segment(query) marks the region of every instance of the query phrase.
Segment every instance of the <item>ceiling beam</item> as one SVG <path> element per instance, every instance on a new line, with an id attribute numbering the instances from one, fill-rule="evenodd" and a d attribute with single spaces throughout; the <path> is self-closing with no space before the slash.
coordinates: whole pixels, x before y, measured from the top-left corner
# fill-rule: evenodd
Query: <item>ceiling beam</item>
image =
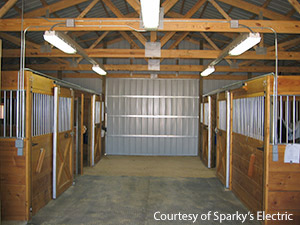
<path id="1" fill-rule="evenodd" d="M 161 49 L 161 58 L 165 58 L 174 59 L 178 58 L 185 59 L 213 59 L 217 58 L 222 51 L 220 50 L 194 50 L 172 49 Z M 99 49 L 87 48 L 89 49 L 84 49 L 85 53 L 90 57 L 95 58 L 145 58 L 145 49 Z M 41 53 L 39 48 L 35 49 L 26 49 L 26 57 L 33 57 L 37 58 L 42 57 L 78 57 L 82 57 L 78 54 L 71 55 L 64 53 L 58 49 L 54 49 L 49 53 Z M 248 51 L 243 54 L 239 56 L 228 56 L 224 59 L 250 60 L 275 60 L 275 51 L 268 51 L 266 55 L 257 55 L 255 51 Z M 300 52 L 279 51 L 278 54 L 279 60 L 300 60 Z M 3 49 L 3 58 L 20 57 L 20 49 Z M 179 40 L 183 39 L 180 35 Z M 174 49 L 177 45 L 172 46 Z"/>
<path id="2" fill-rule="evenodd" d="M 92 71 L 92 64 L 80 64 L 76 67 L 68 65 L 48 64 L 27 64 L 26 67 L 39 71 L 49 71 L 53 70 L 57 71 L 61 70 L 68 71 L 78 70 L 79 71 Z M 215 66 L 216 72 L 255 72 L 266 73 L 275 72 L 275 66 L 252 66 L 248 67 L 233 68 L 229 66 Z M 148 65 L 134 64 L 130 65 L 130 64 L 121 65 L 123 64 L 104 64 L 103 66 L 106 71 L 148 71 Z M 205 66 L 201 65 L 160 65 L 160 71 L 175 71 L 182 72 L 180 71 L 193 72 L 199 72 L 204 70 Z M 299 73 L 299 67 L 283 66 L 278 68 L 278 72 L 289 73 Z M 3 66 L 3 70 L 15 70 L 19 69 L 19 65 L 9 65 L 7 64 Z M 154 73 L 156 71 L 150 71 Z"/>
<path id="3" fill-rule="evenodd" d="M 248 79 L 248 75 L 215 75 L 211 75 L 206 77 L 203 77 L 204 80 L 244 80 Z M 105 77 L 112 78 L 150 78 L 150 72 L 149 74 L 137 73 L 132 74 L 126 73 L 110 73 Z M 176 79 L 174 78 L 181 79 L 199 79 L 200 76 L 195 74 L 158 74 L 158 78 L 169 78 Z M 61 75 L 65 78 L 99 78 L 99 75 L 98 75 L 94 73 L 64 73 Z"/>
<path id="4" fill-rule="evenodd" d="M 289 2 L 300 15 L 300 3 L 296 0 L 288 0 Z"/>
<path id="5" fill-rule="evenodd" d="M 193 19 L 169 18 L 164 20 L 164 28 L 158 31 L 169 31 L 182 32 L 186 31 L 195 32 L 249 32 L 248 28 L 230 28 L 230 24 L 227 20 L 205 19 Z M 140 20 L 135 18 L 92 18 L 82 18 L 75 21 L 75 27 L 67 27 L 59 26 L 55 27 L 55 30 L 60 31 L 133 31 L 133 29 L 140 30 Z M 268 33 L 273 33 L 268 29 L 264 29 L 260 27 L 272 27 L 277 33 L 300 34 L 300 21 L 251 20 L 239 20 L 239 23 L 250 27 L 258 27 L 257 29 L 253 28 L 253 32 Z M 60 22 L 64 23 L 67 19 L 47 18 L 47 20 L 42 20 L 39 18 L 30 18 L 28 19 L 24 19 L 24 27 L 30 27 L 29 31 L 43 31 L 47 30 L 54 25 Z M 0 19 L 0 31 L 20 31 L 21 27 L 21 19 Z"/>
<path id="6" fill-rule="evenodd" d="M 24 18 L 29 18 L 45 16 L 47 11 L 49 11 L 49 13 L 53 13 L 60 10 L 73 6 L 74 6 L 83 2 L 89 1 L 87 0 L 63 0 L 65 1 L 60 1 L 38 9 L 34 10 L 24 14 Z"/>
<path id="7" fill-rule="evenodd" d="M 266 8 L 249 3 L 247 1 L 239 0 L 219 0 L 219 1 L 238 8 L 253 13 L 257 15 L 261 12 L 263 13 L 264 17 L 274 20 L 292 20 L 291 18 L 286 16 L 279 13 L 277 13 L 271 10 L 266 9 Z"/>
<path id="8" fill-rule="evenodd" d="M 1 7 L 0 12 L 0 18 L 2 18 L 9 10 L 10 9 L 14 6 L 17 1 L 18 0 L 11 0 L 7 1 L 4 5 L 4 6 Z"/>

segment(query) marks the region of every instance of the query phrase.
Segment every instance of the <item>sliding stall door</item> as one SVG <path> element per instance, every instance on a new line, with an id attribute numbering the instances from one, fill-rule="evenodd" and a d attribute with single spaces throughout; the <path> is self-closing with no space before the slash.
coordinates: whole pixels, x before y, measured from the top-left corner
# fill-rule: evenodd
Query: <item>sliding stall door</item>
<path id="1" fill-rule="evenodd" d="M 129 79 L 109 78 L 107 81 L 107 142 L 106 153 L 112 155 L 159 155 L 182 156 L 198 156 L 198 131 L 199 109 L 199 83 L 197 80 L 167 79 Z"/>
<path id="2" fill-rule="evenodd" d="M 57 138 L 53 145 L 54 145 L 54 182 L 53 198 L 57 197 L 72 185 L 73 179 L 73 126 L 74 104 L 73 91 L 68 89 L 61 88 L 58 95 L 57 108 L 57 114 L 58 121 L 57 125 L 53 128 L 57 130 L 54 135 L 54 139 Z"/>
<path id="3" fill-rule="evenodd" d="M 217 134 L 216 132 L 217 140 L 217 152 L 216 163 L 217 175 L 220 179 L 225 186 L 226 182 L 226 141 L 227 137 L 226 128 L 226 121 L 227 115 L 226 106 L 226 99 L 222 97 L 223 97 L 224 93 L 223 94 L 221 98 L 220 96 L 218 96 L 217 107 Z"/>
<path id="4" fill-rule="evenodd" d="M 93 166 L 98 162 L 100 161 L 101 157 L 101 115 L 102 105 L 100 96 L 93 95 L 91 98 L 91 139 L 90 154 L 90 158 L 91 166 Z"/>

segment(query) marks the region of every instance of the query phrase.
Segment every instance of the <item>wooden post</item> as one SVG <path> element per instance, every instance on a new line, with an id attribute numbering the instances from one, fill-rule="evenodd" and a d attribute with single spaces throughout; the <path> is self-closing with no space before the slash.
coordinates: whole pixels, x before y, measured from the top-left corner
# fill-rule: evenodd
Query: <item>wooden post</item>
<path id="1" fill-rule="evenodd" d="M 30 220 L 31 216 L 30 207 L 31 209 L 31 188 L 32 190 L 31 183 L 31 162 L 31 146 L 32 148 L 31 139 L 31 129 L 32 101 L 32 96 L 31 87 L 32 81 L 31 77 L 32 73 L 30 72 L 25 72 L 25 77 L 27 85 L 26 86 L 26 123 L 25 140 L 25 156 L 26 164 L 25 168 L 26 172 L 26 198 L 25 202 L 26 210 L 26 220 Z"/>
<path id="2" fill-rule="evenodd" d="M 265 88 L 265 103 L 264 128 L 264 173 L 263 188 L 264 186 L 263 195 L 263 209 L 267 214 L 268 210 L 268 205 L 269 179 L 269 158 L 270 138 L 270 99 L 271 89 L 270 87 L 272 84 L 270 80 L 270 76 L 268 76 L 267 79 L 267 84 Z M 267 221 L 264 223 L 267 224 Z"/>

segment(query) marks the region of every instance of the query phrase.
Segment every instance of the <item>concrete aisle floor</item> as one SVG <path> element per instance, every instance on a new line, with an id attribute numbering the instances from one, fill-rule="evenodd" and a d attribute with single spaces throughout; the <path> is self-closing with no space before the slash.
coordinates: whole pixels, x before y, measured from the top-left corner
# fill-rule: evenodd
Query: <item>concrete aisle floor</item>
<path id="1" fill-rule="evenodd" d="M 247 211 L 231 192 L 225 191 L 218 179 L 214 177 L 208 178 L 204 178 L 190 177 L 186 178 L 176 177 L 138 176 L 108 175 L 94 174 L 81 176 L 76 179 L 76 185 L 70 188 L 57 199 L 52 201 L 45 207 L 38 212 L 28 224 L 41 225 L 48 225 L 76 224 L 93 225 L 110 224 L 114 225 L 123 224 L 142 225 L 165 224 L 193 224 L 191 221 L 154 221 L 154 212 L 168 213 L 206 214 L 210 211 L 232 214 L 238 213 L 247 213 Z M 194 224 L 220 224 L 218 221 L 201 221 L 200 216 Z M 240 221 L 227 221 L 221 224 L 243 224 Z M 244 224 L 260 224 L 255 221 L 247 221 Z M 95 169 L 106 163 L 105 159 L 100 161 L 99 165 Z M 122 174 L 122 172 L 115 171 L 114 174 Z M 198 158 L 197 163 L 202 164 Z M 205 167 L 204 169 L 209 172 Z"/>

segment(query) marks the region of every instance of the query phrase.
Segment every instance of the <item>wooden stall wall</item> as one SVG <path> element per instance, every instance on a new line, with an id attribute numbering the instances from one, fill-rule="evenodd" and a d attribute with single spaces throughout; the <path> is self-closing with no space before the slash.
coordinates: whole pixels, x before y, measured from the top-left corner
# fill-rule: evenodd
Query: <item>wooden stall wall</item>
<path id="1" fill-rule="evenodd" d="M 3 220 L 26 220 L 28 217 L 26 203 L 26 157 L 27 149 L 22 157 L 17 155 L 17 149 L 15 148 L 15 144 L 16 138 L 6 139 L 0 139 L 0 175 L 1 183 L 0 187 L 1 193 L 1 214 Z"/>
<path id="2" fill-rule="evenodd" d="M 268 187 L 267 195 L 268 199 L 267 206 L 267 213 L 274 214 L 279 212 L 293 214 L 292 219 L 294 221 L 284 221 L 284 224 L 300 224 L 300 164 L 294 164 L 284 163 L 284 159 L 285 145 L 279 145 L 278 148 L 279 155 L 277 163 L 272 160 L 272 145 L 270 145 L 269 150 L 269 160 L 268 164 L 269 168 Z M 265 224 L 272 225 L 283 224 L 283 221 L 269 221 Z"/>
<path id="3" fill-rule="evenodd" d="M 263 147 L 265 142 L 254 138 L 233 132 L 232 133 L 232 139 L 231 180 L 231 185 L 233 193 L 246 205 L 249 210 L 255 213 L 264 209 L 263 201 L 264 197 L 264 154 Z M 263 96 L 266 89 L 267 77 L 263 77 L 245 82 L 243 87 L 232 91 L 233 99 Z M 230 105 L 234 108 L 233 104 Z M 232 118 L 233 121 L 236 118 Z"/>
<path id="4" fill-rule="evenodd" d="M 263 146 L 262 141 L 245 136 L 237 133 L 233 133 L 232 150 L 232 190 L 239 198 L 252 212 L 261 211 L 263 210 L 263 174 L 264 162 L 263 151 L 257 149 Z"/>
<path id="5" fill-rule="evenodd" d="M 272 157 L 273 153 L 272 148 L 273 148 L 272 144 L 268 145 L 268 151 L 265 153 L 268 159 L 266 162 L 266 167 L 267 173 L 265 183 L 266 184 L 265 191 L 265 206 L 264 210 L 268 213 L 272 214 L 277 213 L 283 213 L 292 214 L 292 221 L 266 221 L 265 224 L 268 225 L 279 225 L 283 224 L 288 225 L 296 225 L 300 224 L 300 164 L 296 164 L 284 163 L 284 154 L 286 145 L 278 145 L 278 161 L 273 161 Z M 278 95 L 300 95 L 300 89 L 299 91 L 300 81 L 300 76 L 278 76 Z M 272 95 L 273 85 L 273 78 L 274 77 L 270 76 L 268 84 L 270 96 Z"/>

